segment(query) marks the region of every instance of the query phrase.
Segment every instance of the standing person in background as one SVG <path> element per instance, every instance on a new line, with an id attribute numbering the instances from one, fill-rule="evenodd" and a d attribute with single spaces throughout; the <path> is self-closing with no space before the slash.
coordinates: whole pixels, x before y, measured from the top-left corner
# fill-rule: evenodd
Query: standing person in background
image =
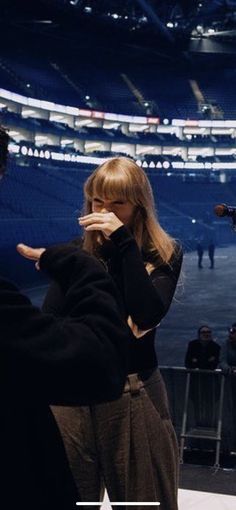
<path id="1" fill-rule="evenodd" d="M 208 248 L 208 254 L 210 262 L 210 267 L 208 268 L 213 269 L 214 269 L 214 263 L 215 247 L 215 243 L 214 245 L 213 241 L 210 241 Z"/>
<path id="2" fill-rule="evenodd" d="M 217 367 L 219 362 L 220 348 L 219 344 L 213 340 L 212 332 L 208 325 L 202 325 L 198 330 L 197 339 L 193 340 L 189 342 L 185 358 L 185 367 L 192 369 L 196 368 L 201 369 L 215 370 Z"/>
<path id="3" fill-rule="evenodd" d="M 85 215 L 78 220 L 84 229 L 83 248 L 101 260 L 113 279 L 120 293 L 130 330 L 128 376 L 122 397 L 113 402 L 85 407 L 52 407 L 61 431 L 74 478 L 80 489 L 83 501 L 100 501 L 105 486 L 111 501 L 160 502 L 161 510 L 177 510 L 178 462 L 178 447 L 169 412 L 166 392 L 159 369 L 154 346 L 155 328 L 167 313 L 174 295 L 182 263 L 182 249 L 161 227 L 156 217 L 152 190 L 145 172 L 130 158 L 119 157 L 107 161 L 95 170 L 85 183 Z M 58 286 L 52 285 L 44 303 L 44 309 L 58 314 L 63 303 L 63 296 Z"/>
<path id="4" fill-rule="evenodd" d="M 200 270 L 203 266 L 202 267 L 202 262 L 204 251 L 202 243 L 199 241 L 197 244 L 198 263 L 198 267 Z"/>

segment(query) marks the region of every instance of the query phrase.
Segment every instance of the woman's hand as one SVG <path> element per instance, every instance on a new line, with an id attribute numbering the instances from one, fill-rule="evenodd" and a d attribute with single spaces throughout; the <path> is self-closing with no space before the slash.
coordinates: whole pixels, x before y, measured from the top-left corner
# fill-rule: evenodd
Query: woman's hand
<path id="1" fill-rule="evenodd" d="M 42 254 L 47 249 L 43 248 L 33 248 L 24 244 L 20 243 L 21 244 L 18 244 L 16 248 L 19 253 L 19 254 L 28 259 L 31 260 L 35 261 L 35 266 L 37 270 L 40 270 L 39 261 L 40 258 Z"/>
<path id="2" fill-rule="evenodd" d="M 80 225 L 85 228 L 86 231 L 101 231 L 104 235 L 108 237 L 123 224 L 113 212 L 101 213 L 95 212 L 88 215 L 79 218 L 78 220 Z"/>

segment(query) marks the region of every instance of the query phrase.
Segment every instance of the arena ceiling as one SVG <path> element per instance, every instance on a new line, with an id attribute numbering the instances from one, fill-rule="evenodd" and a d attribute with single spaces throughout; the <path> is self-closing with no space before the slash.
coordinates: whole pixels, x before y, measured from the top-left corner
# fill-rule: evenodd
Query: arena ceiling
<path id="1" fill-rule="evenodd" d="M 47 37 L 61 37 L 78 46 L 94 46 L 95 42 L 101 47 L 123 51 L 131 50 L 146 53 L 160 60 L 175 58 L 176 52 L 185 59 L 196 54 L 196 63 L 199 55 L 215 57 L 226 55 L 230 62 L 230 55 L 236 62 L 236 0 L 65 0 L 38 0 L 34 2 L 30 0 L 1 0 L 1 38 L 6 37 L 6 30 L 9 34 L 17 28 L 26 32 L 44 33 Z M 7 39 L 9 45 L 10 39 L 10 34 Z"/>

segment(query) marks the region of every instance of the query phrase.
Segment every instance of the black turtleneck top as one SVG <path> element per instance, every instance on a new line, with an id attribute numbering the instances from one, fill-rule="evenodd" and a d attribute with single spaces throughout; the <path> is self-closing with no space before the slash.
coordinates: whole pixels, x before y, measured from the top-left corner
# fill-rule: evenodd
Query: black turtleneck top
<path id="1" fill-rule="evenodd" d="M 134 238 L 124 225 L 111 234 L 110 239 L 101 246 L 98 256 L 103 262 L 107 270 L 114 280 L 120 292 L 124 308 L 125 317 L 131 316 L 134 323 L 142 330 L 152 329 L 140 338 L 135 338 L 130 329 L 129 350 L 129 363 L 128 372 L 132 373 L 154 368 L 158 363 L 154 343 L 156 327 L 167 313 L 174 295 L 181 267 L 183 255 L 180 246 L 176 243 L 176 249 L 169 263 L 160 265 L 152 271 L 149 276 L 144 263 L 153 263 L 151 256 L 141 253 Z M 53 283 L 49 289 L 43 305 L 44 311 L 60 315 L 60 311 L 63 307 L 63 292 L 57 283 Z M 82 241 L 77 241 L 80 245 Z"/>

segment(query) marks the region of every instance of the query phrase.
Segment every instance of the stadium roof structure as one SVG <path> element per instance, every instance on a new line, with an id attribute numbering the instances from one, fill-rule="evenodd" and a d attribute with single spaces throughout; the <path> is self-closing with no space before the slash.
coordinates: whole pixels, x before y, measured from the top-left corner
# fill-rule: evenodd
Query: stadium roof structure
<path id="1" fill-rule="evenodd" d="M 184 59 L 194 54 L 215 55 L 223 54 L 236 55 L 236 0 L 89 0 L 38 0 L 34 2 L 30 0 L 1 0 L 1 29 L 3 42 L 6 29 L 20 29 L 37 33 L 41 32 L 49 36 L 62 37 L 78 43 L 99 39 L 100 44 L 107 45 L 108 40 L 111 47 L 130 48 L 153 52 L 153 57 L 169 57 L 179 51 Z"/>

